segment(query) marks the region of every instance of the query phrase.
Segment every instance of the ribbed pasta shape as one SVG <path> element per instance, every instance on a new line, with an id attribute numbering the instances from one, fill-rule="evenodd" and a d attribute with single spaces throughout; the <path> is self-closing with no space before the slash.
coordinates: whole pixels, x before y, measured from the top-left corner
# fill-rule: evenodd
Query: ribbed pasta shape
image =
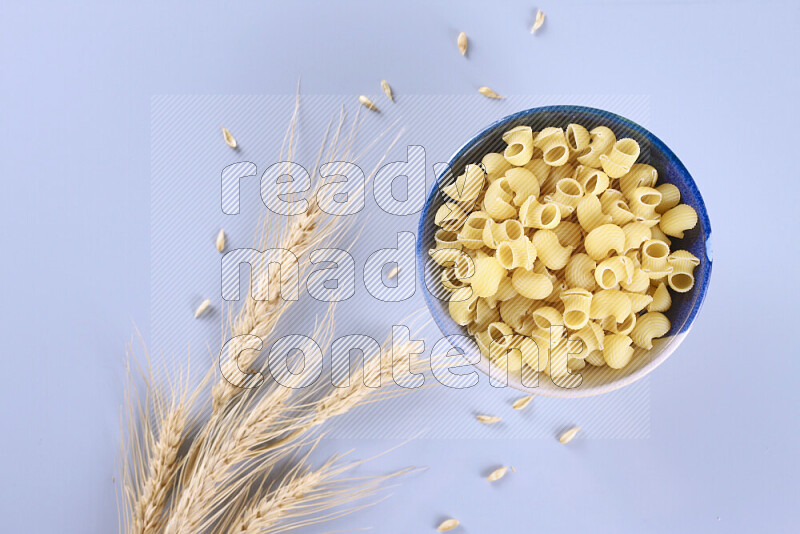
<path id="1" fill-rule="evenodd" d="M 506 276 L 507 272 L 497 260 L 494 256 L 489 256 L 481 253 L 474 259 L 475 269 L 475 273 L 471 280 L 471 285 L 477 296 L 482 297 L 487 297 L 496 294 L 501 280 Z"/>
<path id="2" fill-rule="evenodd" d="M 580 224 L 587 233 L 596 228 L 605 224 L 610 224 L 612 220 L 611 216 L 603 213 L 600 201 L 595 195 L 585 195 L 579 202 L 576 209 L 576 214 Z"/>
<path id="3" fill-rule="evenodd" d="M 598 126 L 590 131 L 591 142 L 581 155 L 577 156 L 577 161 L 582 165 L 597 168 L 601 167 L 600 157 L 609 152 L 616 141 L 616 137 L 613 132 L 609 128 L 602 126 Z"/>
<path id="4" fill-rule="evenodd" d="M 494 218 L 500 220 L 510 218 L 516 216 L 517 210 L 512 201 L 514 195 L 508 180 L 503 176 L 490 183 L 487 188 L 484 200 L 484 207 L 485 211 Z"/>
<path id="5" fill-rule="evenodd" d="M 582 357 L 587 358 L 591 353 L 603 349 L 603 341 L 605 334 L 603 329 L 600 325 L 593 321 L 589 321 L 580 329 L 570 334 L 570 339 L 579 340 L 583 343 L 584 349 L 581 353 Z"/>
<path id="6" fill-rule="evenodd" d="M 487 305 L 493 308 L 497 307 L 500 303 L 517 295 L 516 291 L 512 286 L 510 277 L 508 276 L 502 279 L 495 294 L 485 298 Z"/>
<path id="7" fill-rule="evenodd" d="M 464 326 L 474 321 L 478 297 L 470 287 L 465 287 L 457 290 L 451 294 L 449 305 L 449 312 L 452 319 L 459 325 Z"/>
<path id="8" fill-rule="evenodd" d="M 698 258 L 689 252 L 684 250 L 677 250 L 668 256 L 668 265 L 672 268 L 672 272 L 667 276 L 667 281 L 670 288 L 677 292 L 682 293 L 688 292 L 694 285 L 694 277 L 693 272 L 695 268 L 701 262 Z"/>
<path id="9" fill-rule="evenodd" d="M 595 261 L 585 253 L 579 253 L 572 255 L 565 269 L 565 279 L 568 286 L 581 288 L 592 292 L 596 288 L 596 283 L 593 273 L 597 265 Z"/>
<path id="10" fill-rule="evenodd" d="M 524 165 L 530 161 L 533 155 L 534 145 L 532 130 L 529 126 L 518 126 L 504 133 L 502 138 L 508 145 L 503 154 L 507 162 L 515 166 L 520 166 Z"/>
<path id="11" fill-rule="evenodd" d="M 648 305 L 647 310 L 650 312 L 665 312 L 671 307 L 672 303 L 671 296 L 665 282 L 660 282 L 656 288 L 652 291 L 652 302 Z"/>
<path id="12" fill-rule="evenodd" d="M 538 300 L 543 299 L 548 296 L 553 292 L 553 284 L 551 280 L 548 276 L 524 269 L 516 269 L 512 274 L 511 281 L 514 288 L 519 294 L 529 299 Z"/>
<path id="13" fill-rule="evenodd" d="M 551 230 L 537 230 L 533 235 L 532 241 L 537 251 L 537 256 L 548 269 L 557 270 L 561 269 L 565 267 L 573 251 L 573 247 L 561 245 L 556 234 Z"/>
<path id="14" fill-rule="evenodd" d="M 625 235 L 625 244 L 624 251 L 627 252 L 632 250 L 639 249 L 644 242 L 651 239 L 652 235 L 651 227 L 641 222 L 635 221 L 622 226 L 622 229 Z"/>
<path id="15" fill-rule="evenodd" d="M 637 320 L 637 316 L 635 312 L 631 311 L 632 312 L 621 321 L 617 322 L 614 317 L 608 317 L 602 320 L 603 328 L 607 331 L 617 334 L 629 335 L 635 326 Z"/>
<path id="16" fill-rule="evenodd" d="M 527 228 L 544 229 L 552 229 L 558 226 L 561 221 L 561 212 L 558 206 L 554 204 L 541 204 L 533 197 L 531 197 L 523 203 L 519 211 L 519 219 L 523 226 Z"/>
<path id="17" fill-rule="evenodd" d="M 590 352 L 585 359 L 586 362 L 596 367 L 602 367 L 606 365 L 605 361 L 603 357 L 603 354 L 601 350 L 595 350 L 597 351 Z"/>
<path id="18" fill-rule="evenodd" d="M 526 317 L 529 317 L 529 311 L 534 305 L 533 301 L 521 295 L 516 295 L 513 297 L 500 303 L 499 308 L 499 312 L 501 319 L 515 330 L 520 331 L 523 327 L 523 322 Z"/>
<path id="19" fill-rule="evenodd" d="M 666 234 L 665 235 L 658 225 L 651 227 L 652 239 L 659 240 L 665 243 L 669 246 L 671 246 L 672 242 Z"/>
<path id="20" fill-rule="evenodd" d="M 621 283 L 631 283 L 633 279 L 634 267 L 632 260 L 626 256 L 614 256 L 600 262 L 595 270 L 594 275 L 597 285 L 603 289 L 610 289 L 618 287 Z"/>
<path id="21" fill-rule="evenodd" d="M 613 251 L 620 255 L 624 252 L 625 242 L 625 234 L 621 227 L 613 224 L 605 224 L 591 230 L 587 235 L 584 244 L 584 246 L 587 254 L 596 261 L 600 261 L 606 258 Z"/>
<path id="22" fill-rule="evenodd" d="M 448 196 L 458 202 L 463 202 L 476 199 L 485 187 L 486 179 L 483 170 L 479 165 L 467 165 L 464 173 L 457 177 L 454 183 L 443 188 L 442 191 Z"/>
<path id="23" fill-rule="evenodd" d="M 503 267 L 508 270 L 521 268 L 527 270 L 532 270 L 537 254 L 536 248 L 533 244 L 527 237 L 522 236 L 514 240 L 506 240 L 501 242 L 497 248 L 495 256 Z"/>
<path id="24" fill-rule="evenodd" d="M 584 194 L 583 188 L 579 182 L 572 178 L 562 178 L 555 184 L 555 191 L 552 197 L 554 202 L 563 205 L 569 206 L 573 211 Z"/>
<path id="25" fill-rule="evenodd" d="M 553 307 L 547 306 L 543 306 L 530 311 L 531 315 L 536 328 L 549 332 L 551 326 L 556 326 L 563 325 L 563 316 L 561 312 Z"/>
<path id="26" fill-rule="evenodd" d="M 525 336 L 518 336 L 514 341 L 515 346 L 520 350 L 522 360 L 528 367 L 534 371 L 544 372 L 547 368 L 548 364 L 548 348 L 539 346 L 536 339 Z"/>
<path id="27" fill-rule="evenodd" d="M 631 211 L 621 192 L 614 189 L 607 189 L 600 197 L 601 204 L 603 211 L 611 216 L 613 223 L 621 226 L 633 220 L 635 216 Z"/>
<path id="28" fill-rule="evenodd" d="M 441 205 L 438 209 L 434 217 L 434 222 L 436 225 L 448 230 L 455 231 L 461 228 L 467 216 L 464 210 L 456 203 L 447 202 Z"/>
<path id="29" fill-rule="evenodd" d="M 627 174 L 640 155 L 640 147 L 636 141 L 630 138 L 624 138 L 617 141 L 612 147 L 608 153 L 600 157 L 601 164 L 604 170 L 610 178 L 619 178 Z"/>
<path id="30" fill-rule="evenodd" d="M 656 217 L 656 208 L 661 201 L 661 193 L 656 189 L 648 187 L 637 187 L 631 192 L 629 206 L 634 215 L 642 219 L 651 220 Z"/>
<path id="31" fill-rule="evenodd" d="M 578 330 L 586 326 L 589 320 L 589 315 L 592 298 L 592 293 L 582 288 L 572 288 L 561 293 L 560 297 L 564 305 L 564 325 L 573 330 Z"/>
<path id="32" fill-rule="evenodd" d="M 586 128 L 580 125 L 572 123 L 567 126 L 565 133 L 566 141 L 571 155 L 580 153 L 588 147 L 591 139 L 590 135 Z"/>
<path id="33" fill-rule="evenodd" d="M 501 153 L 488 153 L 483 157 L 481 161 L 487 173 L 487 178 L 490 182 L 504 175 L 506 171 L 513 167 L 505 158 Z"/>
<path id="34" fill-rule="evenodd" d="M 654 188 L 662 194 L 661 200 L 655 211 L 660 214 L 662 214 L 676 206 L 680 203 L 680 198 L 681 198 L 679 189 L 673 184 L 665 183 Z"/>
<path id="35" fill-rule="evenodd" d="M 620 369 L 624 367 L 631 361 L 634 351 L 631 346 L 632 340 L 629 336 L 618 334 L 611 334 L 604 337 L 604 342 L 603 357 L 608 366 L 614 369 Z"/>
<path id="36" fill-rule="evenodd" d="M 442 285 L 447 291 L 452 292 L 457 290 L 466 286 L 466 284 L 462 280 L 458 278 L 453 267 L 448 267 L 443 269 L 440 278 Z"/>
<path id="37" fill-rule="evenodd" d="M 652 296 L 645 293 L 639 292 L 634 292 L 626 290 L 626 294 L 627 294 L 631 302 L 631 308 L 633 313 L 639 313 L 652 303 L 653 299 Z"/>
<path id="38" fill-rule="evenodd" d="M 650 287 L 650 279 L 647 273 L 645 272 L 639 267 L 634 266 L 632 278 L 628 281 L 621 281 L 620 284 L 622 288 L 626 291 L 634 293 L 643 293 Z M 633 263 L 633 259 L 629 261 Z"/>
<path id="39" fill-rule="evenodd" d="M 474 331 L 482 331 L 487 329 L 489 324 L 500 320 L 500 315 L 498 310 L 489 306 L 484 298 L 478 298 L 476 305 L 476 310 L 474 322 L 472 323 Z"/>
<path id="40" fill-rule="evenodd" d="M 467 216 L 462 228 L 458 234 L 458 240 L 464 248 L 475 250 L 482 248 L 484 245 L 483 234 L 488 222 L 494 223 L 488 213 L 481 211 L 474 211 Z"/>
<path id="41" fill-rule="evenodd" d="M 488 247 L 494 249 L 498 248 L 501 242 L 511 240 L 516 240 L 523 236 L 524 230 L 521 223 L 515 219 L 508 219 L 499 223 L 489 219 L 482 230 L 482 242 Z"/>
<path id="42" fill-rule="evenodd" d="M 530 171 L 523 168 L 513 168 L 506 171 L 505 176 L 511 189 L 515 193 L 512 201 L 515 206 L 521 206 L 529 197 L 538 197 L 540 192 L 540 187 L 537 177 Z"/>
<path id="43" fill-rule="evenodd" d="M 600 170 L 591 167 L 580 165 L 575 172 L 575 178 L 581 185 L 587 195 L 600 195 L 610 186 L 610 180 L 607 174 Z"/>
<path id="44" fill-rule="evenodd" d="M 522 167 L 535 175 L 540 186 L 540 189 L 549 178 L 552 168 L 548 165 L 540 158 L 534 158 L 527 164 Z"/>
<path id="45" fill-rule="evenodd" d="M 670 251 L 668 245 L 662 241 L 658 240 L 648 240 L 643 243 L 641 250 L 642 269 L 646 272 L 651 279 L 658 279 L 662 278 L 671 272 L 672 268 L 668 264 L 668 259 Z"/>
<path id="46" fill-rule="evenodd" d="M 649 350 L 653 348 L 653 339 L 660 338 L 667 334 L 671 327 L 670 321 L 664 314 L 657 312 L 650 312 L 641 316 L 638 320 L 636 325 L 630 334 L 631 339 L 636 346 Z"/>
<path id="47" fill-rule="evenodd" d="M 469 256 L 466 253 L 459 249 L 451 248 L 445 248 L 441 249 L 429 249 L 429 255 L 436 264 L 445 267 L 454 265 L 459 258 L 465 257 L 469 260 Z"/>
<path id="48" fill-rule="evenodd" d="M 627 294 L 619 290 L 613 289 L 606 289 L 594 293 L 591 304 L 590 315 L 590 319 L 604 319 L 608 317 L 613 317 L 616 322 L 622 322 L 631 312 L 632 307 L 630 299 Z"/>
<path id="49" fill-rule="evenodd" d="M 620 190 L 627 198 L 633 190 L 638 187 L 655 187 L 658 176 L 657 170 L 651 165 L 637 163 L 631 166 L 630 171 L 619 179 Z"/>
<path id="50" fill-rule="evenodd" d="M 684 204 L 680 204 L 664 212 L 659 223 L 660 228 L 666 235 L 683 239 L 685 231 L 694 228 L 699 220 L 696 211 L 691 206 Z"/>
<path id="51" fill-rule="evenodd" d="M 434 240 L 436 244 L 436 249 L 452 248 L 457 249 L 461 249 L 463 245 L 458 240 L 458 234 L 455 232 L 443 229 L 438 229 L 434 235 Z"/>
<path id="52" fill-rule="evenodd" d="M 584 235 L 580 225 L 569 221 L 562 221 L 559 225 L 552 229 L 561 244 L 565 246 L 570 246 L 576 249 L 582 245 Z"/>
<path id="53" fill-rule="evenodd" d="M 569 149 L 563 129 L 554 127 L 547 127 L 537 134 L 534 140 L 534 145 L 541 150 L 544 162 L 551 166 L 556 167 L 564 165 L 569 160 Z"/>

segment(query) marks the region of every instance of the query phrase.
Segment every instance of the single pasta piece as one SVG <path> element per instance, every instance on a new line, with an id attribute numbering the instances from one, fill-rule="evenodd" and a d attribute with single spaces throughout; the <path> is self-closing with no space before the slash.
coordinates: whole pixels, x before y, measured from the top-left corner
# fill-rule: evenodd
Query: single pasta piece
<path id="1" fill-rule="evenodd" d="M 652 238 L 652 234 L 651 227 L 639 221 L 634 221 L 623 226 L 622 229 L 625 234 L 625 244 L 624 249 L 626 253 L 629 251 L 639 249 L 644 242 Z"/>
<path id="2" fill-rule="evenodd" d="M 473 211 L 467 217 L 462 228 L 457 234 L 458 240 L 464 248 L 476 250 L 484 247 L 484 242 L 483 235 L 488 222 L 495 223 L 486 212 L 480 211 Z"/>
<path id="3" fill-rule="evenodd" d="M 513 168 L 506 171 L 505 176 L 514 195 L 512 201 L 515 206 L 520 206 L 529 198 L 534 197 L 538 197 L 540 192 L 540 188 L 538 180 L 532 172 L 524 168 Z"/>
<path id="4" fill-rule="evenodd" d="M 512 166 L 501 153 L 488 153 L 483 157 L 481 161 L 487 173 L 487 178 L 490 182 L 504 175 L 506 171 L 512 168 Z"/>
<path id="5" fill-rule="evenodd" d="M 494 249 L 498 248 L 501 242 L 517 240 L 524 235 L 524 230 L 521 223 L 517 220 L 513 219 L 508 219 L 498 223 L 491 219 L 488 219 L 486 224 L 482 230 L 482 243 L 488 247 Z"/>
<path id="6" fill-rule="evenodd" d="M 536 248 L 538 257 L 548 269 L 558 270 L 565 267 L 573 251 L 573 247 L 561 245 L 556 234 L 551 230 L 537 230 L 533 235 L 533 243 Z"/>
<path id="7" fill-rule="evenodd" d="M 663 337 L 670 329 L 671 325 L 669 320 L 664 314 L 657 312 L 650 312 L 641 316 L 630 334 L 631 339 L 636 346 L 649 350 L 653 348 L 652 339 Z"/>
<path id="8" fill-rule="evenodd" d="M 587 166 L 579 165 L 576 170 L 576 175 L 575 179 L 581 184 L 587 195 L 600 195 L 610 186 L 610 180 L 607 174 L 600 170 Z"/>
<path id="9" fill-rule="evenodd" d="M 564 305 L 564 325 L 573 330 L 578 330 L 586 326 L 589 320 L 589 314 L 592 298 L 592 293 L 582 288 L 573 288 L 561 293 L 560 297 Z"/>
<path id="10" fill-rule="evenodd" d="M 484 188 L 486 179 L 482 168 L 477 165 L 467 165 L 464 174 L 457 177 L 454 183 L 443 188 L 441 191 L 451 198 L 458 202 L 463 202 L 476 199 Z"/>
<path id="11" fill-rule="evenodd" d="M 484 200 L 484 210 L 495 219 L 507 219 L 513 217 L 517 214 L 517 209 L 512 203 L 514 194 L 507 179 L 504 176 L 490 183 L 487 188 Z"/>
<path id="12" fill-rule="evenodd" d="M 632 339 L 626 335 L 618 334 L 605 335 L 604 342 L 603 357 L 608 366 L 614 369 L 620 369 L 624 367 L 631 361 L 634 351 L 631 346 Z"/>
<path id="13" fill-rule="evenodd" d="M 637 292 L 633 292 L 629 290 L 626 290 L 626 294 L 627 294 L 631 302 L 631 308 L 633 313 L 638 313 L 644 309 L 652 303 L 653 297 L 644 293 Z"/>
<path id="14" fill-rule="evenodd" d="M 681 198 L 679 189 L 673 184 L 665 183 L 654 188 L 661 193 L 662 197 L 660 202 L 656 209 L 657 213 L 662 214 L 679 204 Z"/>
<path id="15" fill-rule="evenodd" d="M 559 207 L 554 204 L 540 204 L 534 197 L 530 197 L 522 205 L 519 210 L 519 218 L 523 226 L 527 228 L 546 229 L 552 229 L 558 226 L 561 220 L 561 212 Z"/>
<path id="16" fill-rule="evenodd" d="M 668 264 L 668 259 L 670 251 L 668 245 L 662 241 L 656 240 L 648 240 L 643 243 L 641 248 L 642 254 L 642 270 L 652 279 L 658 280 L 670 273 L 672 269 Z"/>
<path id="17" fill-rule="evenodd" d="M 591 141 L 588 147 L 577 158 L 578 163 L 585 166 L 596 168 L 600 168 L 601 164 L 600 157 L 610 151 L 616 141 L 616 137 L 611 129 L 603 126 L 598 126 L 590 131 Z"/>
<path id="18" fill-rule="evenodd" d="M 444 248 L 440 249 L 429 249 L 429 254 L 434 262 L 440 266 L 447 267 L 455 264 L 462 256 L 469 257 L 466 253 L 459 249 L 453 248 Z"/>
<path id="19" fill-rule="evenodd" d="M 540 188 L 549 180 L 550 173 L 553 168 L 548 165 L 540 157 L 533 159 L 527 164 L 522 167 L 527 170 L 528 170 L 535 175 L 540 186 Z"/>
<path id="20" fill-rule="evenodd" d="M 536 248 L 533 244 L 527 237 L 522 236 L 514 240 L 504 240 L 498 246 L 495 256 L 503 267 L 508 270 L 521 268 L 530 271 L 533 267 L 537 254 Z"/>
<path id="21" fill-rule="evenodd" d="M 597 351 L 590 352 L 585 359 L 586 362 L 596 367 L 601 367 L 606 365 L 605 360 L 603 354 L 601 350 L 595 350 Z"/>
<path id="22" fill-rule="evenodd" d="M 575 287 L 584 289 L 592 292 L 596 288 L 596 283 L 593 273 L 598 264 L 584 252 L 572 255 L 565 269 L 565 280 L 570 287 Z"/>
<path id="23" fill-rule="evenodd" d="M 605 224 L 609 224 L 613 221 L 610 215 L 603 213 L 600 201 L 596 196 L 587 194 L 578 203 L 576 209 L 576 214 L 580 224 L 586 232 L 590 232 L 596 228 Z"/>
<path id="24" fill-rule="evenodd" d="M 696 226 L 698 219 L 696 211 L 691 206 L 684 204 L 680 204 L 662 214 L 659 225 L 662 231 L 669 236 L 683 238 L 685 231 L 693 228 Z"/>
<path id="25" fill-rule="evenodd" d="M 630 208 L 634 215 L 642 219 L 649 220 L 655 219 L 656 215 L 656 208 L 660 203 L 662 198 L 661 194 L 657 189 L 646 187 L 638 187 L 631 192 L 630 201 Z"/>
<path id="26" fill-rule="evenodd" d="M 489 306 L 484 298 L 478 298 L 476 308 L 474 321 L 472 325 L 475 331 L 483 331 L 487 329 L 489 324 L 500 320 L 500 315 L 498 310 Z"/>
<path id="27" fill-rule="evenodd" d="M 561 128 L 549 127 L 541 131 L 537 136 L 534 142 L 535 146 L 542 151 L 544 162 L 553 167 L 559 167 L 567 163 L 570 152 L 564 132 Z"/>
<path id="28" fill-rule="evenodd" d="M 558 238 L 559 242 L 566 246 L 571 246 L 576 249 L 582 245 L 583 241 L 583 233 L 581 227 L 576 223 L 568 221 L 562 221 L 553 231 Z"/>
<path id="29" fill-rule="evenodd" d="M 614 256 L 604 260 L 597 265 L 594 275 L 597 285 L 604 289 L 612 289 L 623 283 L 629 284 L 632 283 L 635 268 L 631 259 L 626 256 Z"/>
<path id="30" fill-rule="evenodd" d="M 448 202 L 441 205 L 434 216 L 434 222 L 436 225 L 448 230 L 458 230 L 466 219 L 466 213 L 459 205 L 455 203 Z"/>
<path id="31" fill-rule="evenodd" d="M 436 244 L 436 249 L 450 248 L 461 249 L 463 245 L 458 240 L 458 233 L 443 229 L 438 229 L 434 235 L 434 240 Z"/>
<path id="32" fill-rule="evenodd" d="M 622 321 L 618 322 L 612 317 L 607 317 L 601 321 L 601 323 L 604 329 L 615 334 L 629 335 L 635 326 L 637 320 L 637 316 L 635 312 L 631 311 L 629 315 L 625 317 Z"/>
<path id="33" fill-rule="evenodd" d="M 497 292 L 500 281 L 506 276 L 507 272 L 497 260 L 494 256 L 489 256 L 479 252 L 478 256 L 474 259 L 475 269 L 475 273 L 471 280 L 471 286 L 477 296 L 482 297 L 489 297 Z"/>
<path id="34" fill-rule="evenodd" d="M 521 166 L 526 164 L 530 161 L 533 154 L 534 144 L 532 133 L 532 129 L 528 126 L 518 126 L 504 133 L 502 137 L 504 142 L 508 145 L 503 154 L 507 162 L 515 166 Z"/>
<path id="35" fill-rule="evenodd" d="M 626 291 L 634 293 L 644 293 L 650 286 L 650 277 L 639 267 L 634 266 L 633 275 L 630 281 L 621 281 L 620 284 L 622 288 Z"/>
<path id="36" fill-rule="evenodd" d="M 459 325 L 465 326 L 474 321 L 478 297 L 470 287 L 464 287 L 453 292 L 449 301 L 449 312 L 452 319 Z"/>
<path id="37" fill-rule="evenodd" d="M 660 282 L 653 292 L 652 297 L 652 301 L 647 308 L 649 312 L 665 312 L 671 307 L 672 301 L 666 285 L 664 282 Z"/>
<path id="38" fill-rule="evenodd" d="M 627 198 L 636 187 L 655 187 L 658 176 L 657 170 L 652 166 L 645 164 L 636 163 L 631 166 L 630 171 L 619 179 L 620 190 Z"/>
<path id="39" fill-rule="evenodd" d="M 584 195 L 584 191 L 580 183 L 576 180 L 572 178 L 563 178 L 556 182 L 555 191 L 552 197 L 554 202 L 560 205 L 564 205 L 571 208 L 570 212 L 576 208 L 579 202 Z"/>
<path id="40" fill-rule="evenodd" d="M 635 217 L 625 201 L 621 192 L 614 189 L 608 189 L 600 196 L 601 205 L 604 212 L 609 214 L 612 218 L 613 223 L 621 226 L 628 222 L 632 221 Z"/>
<path id="41" fill-rule="evenodd" d="M 453 292 L 467 285 L 464 282 L 456 276 L 454 267 L 448 267 L 442 270 L 440 279 L 443 287 L 449 292 Z"/>
<path id="42" fill-rule="evenodd" d="M 536 328 L 542 330 L 549 332 L 550 331 L 550 327 L 553 326 L 563 325 L 563 314 L 554 307 L 546 306 L 542 306 L 532 310 L 530 313 Z M 548 341 L 549 339 L 549 333 L 548 334 Z"/>
<path id="43" fill-rule="evenodd" d="M 520 332 L 523 328 L 523 322 L 529 315 L 529 311 L 534 305 L 533 301 L 521 295 L 516 295 L 511 298 L 500 303 L 499 312 L 502 321 L 511 326 L 515 330 Z"/>
<path id="44" fill-rule="evenodd" d="M 614 289 L 605 289 L 594 293 L 591 303 L 590 314 L 590 319 L 604 319 L 607 317 L 613 317 L 616 322 L 622 322 L 631 313 L 632 305 L 629 297 L 625 292 Z"/>
<path id="45" fill-rule="evenodd" d="M 620 178 L 629 172 L 631 167 L 640 155 L 640 147 L 636 141 L 630 138 L 623 138 L 616 142 L 608 153 L 599 157 L 603 169 L 610 178 Z"/>
<path id="46" fill-rule="evenodd" d="M 586 149 L 589 145 L 591 139 L 588 130 L 580 125 L 572 123 L 567 126 L 565 134 L 567 145 L 571 155 L 576 155 Z"/>
<path id="47" fill-rule="evenodd" d="M 587 254 L 596 261 L 604 260 L 613 251 L 620 255 L 624 252 L 625 244 L 625 233 L 619 226 L 612 224 L 604 224 L 590 231 L 585 238 L 584 246 Z"/>
<path id="48" fill-rule="evenodd" d="M 693 272 L 695 268 L 701 262 L 698 258 L 689 252 L 684 250 L 677 250 L 668 256 L 668 265 L 672 268 L 672 272 L 668 274 L 667 281 L 670 288 L 677 292 L 682 293 L 688 292 L 694 285 L 694 277 Z"/>

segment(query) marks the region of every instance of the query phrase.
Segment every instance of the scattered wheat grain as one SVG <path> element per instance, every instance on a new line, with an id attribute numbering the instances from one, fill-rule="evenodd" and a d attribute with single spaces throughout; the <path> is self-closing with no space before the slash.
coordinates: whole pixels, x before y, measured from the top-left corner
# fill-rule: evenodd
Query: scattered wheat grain
<path id="1" fill-rule="evenodd" d="M 465 33 L 461 32 L 458 37 L 457 42 L 459 50 L 462 56 L 465 56 L 468 46 L 468 39 Z"/>
<path id="2" fill-rule="evenodd" d="M 379 108 L 367 97 L 363 95 L 359 95 L 359 102 L 367 108 L 373 111 L 379 112 Z"/>
<path id="3" fill-rule="evenodd" d="M 505 476 L 508 470 L 509 469 L 504 466 L 497 469 L 492 472 L 486 479 L 491 482 L 499 480 Z"/>
<path id="4" fill-rule="evenodd" d="M 197 318 L 201 316 L 210 306 L 210 300 L 206 299 L 199 305 L 195 312 L 194 317 Z"/>
<path id="5" fill-rule="evenodd" d="M 525 408 L 529 404 L 533 398 L 532 395 L 517 399 L 512 405 L 513 410 L 521 410 Z"/>
<path id="6" fill-rule="evenodd" d="M 225 141 L 230 147 L 235 149 L 237 147 L 237 143 L 235 139 L 231 133 L 227 128 L 223 127 L 222 126 L 222 131 L 224 138 Z"/>
<path id="7" fill-rule="evenodd" d="M 492 416 L 480 414 L 476 416 L 477 420 L 482 423 L 485 424 L 494 424 L 502 420 L 501 419 L 501 418 L 496 416 Z"/>
<path id="8" fill-rule="evenodd" d="M 531 34 L 535 33 L 543 24 L 545 20 L 545 13 L 538 9 L 535 21 L 531 29 Z"/>
<path id="9" fill-rule="evenodd" d="M 223 229 L 221 229 L 218 234 L 216 240 L 216 247 L 219 252 L 223 252 L 225 248 L 226 244 L 226 237 L 225 233 Z"/>
<path id="10" fill-rule="evenodd" d="M 381 80 L 381 86 L 384 92 L 391 101 L 394 102 L 393 92 L 392 91 L 391 87 L 386 80 Z"/>
<path id="11" fill-rule="evenodd" d="M 459 526 L 459 521 L 455 519 L 451 518 L 442 522 L 437 528 L 437 532 L 443 532 L 452 530 Z"/>
<path id="12" fill-rule="evenodd" d="M 478 89 L 479 93 L 488 98 L 495 99 L 500 99 L 505 98 L 494 91 L 490 87 L 483 86 Z"/>
<path id="13" fill-rule="evenodd" d="M 561 434 L 559 440 L 562 444 L 566 444 L 570 442 L 576 435 L 580 429 L 580 427 L 574 427 Z"/>

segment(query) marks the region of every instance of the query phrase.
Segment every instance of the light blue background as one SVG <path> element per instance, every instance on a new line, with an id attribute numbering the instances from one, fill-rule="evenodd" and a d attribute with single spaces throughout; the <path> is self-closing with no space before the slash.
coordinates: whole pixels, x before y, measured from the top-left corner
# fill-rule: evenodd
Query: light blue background
<path id="1" fill-rule="evenodd" d="M 696 179 L 707 203 L 714 231 L 715 265 L 708 300 L 685 344 L 650 380 L 650 438 L 645 440 L 582 440 L 565 447 L 552 440 L 419 440 L 369 465 L 367 474 L 413 465 L 431 469 L 404 479 L 391 500 L 320 530 L 372 526 L 380 533 L 427 532 L 447 514 L 460 518 L 466 532 L 790 532 L 797 517 L 800 431 L 796 382 L 797 225 L 798 71 L 796 25 L 800 7 L 790 2 L 556 2 L 541 6 L 549 16 L 540 36 L 527 34 L 535 6 L 526 2 L 483 4 L 460 2 L 198 3 L 80 4 L 4 3 L 0 11 L 0 175 L 2 179 L 2 305 L 0 312 L 5 379 L 0 387 L 0 513 L 3 532 L 111 532 L 117 528 L 112 478 L 117 454 L 123 347 L 136 323 L 147 339 L 150 332 L 150 101 L 153 94 L 291 94 L 301 73 L 306 94 L 362 94 L 384 77 L 401 94 L 469 94 L 486 84 L 505 94 L 641 94 L 650 96 L 649 128 L 677 153 Z M 327 451 L 356 447 L 360 458 L 384 451 L 397 442 L 342 440 L 326 444 Z M 494 487 L 480 479 L 499 463 L 514 465 L 518 472 Z M 453 42 L 461 29 L 472 39 L 469 61 L 458 56 Z"/>

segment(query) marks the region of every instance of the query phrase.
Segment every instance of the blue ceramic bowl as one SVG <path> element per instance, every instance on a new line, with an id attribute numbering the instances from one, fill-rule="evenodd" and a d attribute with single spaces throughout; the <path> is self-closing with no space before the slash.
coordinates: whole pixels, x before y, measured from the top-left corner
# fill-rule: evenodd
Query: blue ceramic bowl
<path id="1" fill-rule="evenodd" d="M 673 239 L 671 250 L 687 249 L 702 261 L 695 271 L 695 286 L 690 292 L 682 294 L 670 292 L 674 303 L 666 314 L 671 322 L 671 329 L 667 336 L 654 342 L 654 348 L 649 351 L 638 349 L 630 364 L 621 370 L 613 370 L 605 366 L 599 369 L 588 364 L 581 372 L 580 386 L 568 388 L 560 387 L 542 374 L 535 389 L 523 385 L 519 378 L 510 376 L 507 382 L 512 386 L 525 391 L 534 391 L 539 394 L 562 397 L 578 397 L 594 395 L 614 390 L 638 380 L 661 364 L 677 348 L 691 328 L 706 295 L 712 267 L 711 230 L 708 214 L 697 186 L 688 171 L 674 153 L 656 136 L 632 121 L 603 110 L 576 106 L 549 106 L 522 111 L 508 116 L 494 123 L 476 135 L 454 153 L 448 163 L 449 169 L 437 177 L 437 184 L 430 193 L 419 222 L 417 249 L 417 271 L 422 280 L 426 301 L 434 320 L 444 335 L 450 336 L 454 346 L 476 360 L 481 358 L 477 346 L 463 327 L 455 323 L 449 316 L 446 292 L 437 292 L 441 268 L 429 259 L 428 250 L 434 247 L 434 215 L 444 200 L 438 188 L 453 182 L 466 164 L 478 163 L 487 152 L 502 152 L 506 144 L 500 139 L 503 132 L 520 125 L 529 125 L 536 131 L 548 126 L 566 127 L 569 123 L 578 123 L 590 130 L 596 126 L 608 126 L 618 138 L 629 137 L 635 139 L 641 146 L 641 155 L 638 162 L 648 163 L 658 170 L 658 183 L 673 183 L 681 192 L 681 202 L 692 206 L 697 212 L 699 221 L 695 228 L 685 233 L 684 239 Z M 475 366 L 485 373 L 489 373 L 489 363 L 483 359 Z"/>

